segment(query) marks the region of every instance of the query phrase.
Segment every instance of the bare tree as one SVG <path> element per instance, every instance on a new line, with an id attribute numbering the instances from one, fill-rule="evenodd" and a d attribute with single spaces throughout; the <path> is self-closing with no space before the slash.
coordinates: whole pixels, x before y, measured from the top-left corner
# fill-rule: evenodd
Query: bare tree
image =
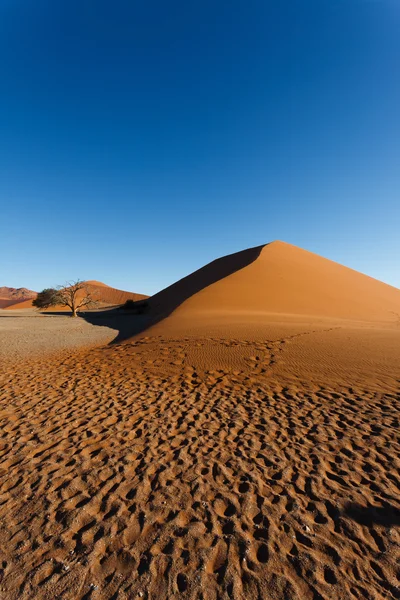
<path id="1" fill-rule="evenodd" d="M 60 286 L 56 289 L 61 301 L 60 304 L 68 307 L 71 309 L 73 318 L 77 316 L 78 311 L 84 308 L 94 308 L 98 302 L 93 293 L 85 281 L 76 280 L 76 281 L 67 282 L 64 286 Z"/>
<path id="2" fill-rule="evenodd" d="M 48 308 L 51 306 L 65 306 L 71 309 L 72 313 L 72 317 L 76 317 L 79 311 L 85 308 L 94 308 L 98 302 L 93 292 L 85 281 L 78 280 L 68 282 L 64 285 L 56 288 L 48 288 L 39 293 L 37 297 L 32 304 L 38 308 Z"/>

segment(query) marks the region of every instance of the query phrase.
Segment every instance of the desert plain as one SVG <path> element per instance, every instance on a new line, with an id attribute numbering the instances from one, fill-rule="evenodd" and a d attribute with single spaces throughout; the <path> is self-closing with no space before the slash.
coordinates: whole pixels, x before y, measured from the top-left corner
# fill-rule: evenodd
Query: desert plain
<path id="1" fill-rule="evenodd" d="M 41 314 L 20 306 L 0 310 L 0 420 L 0 599 L 89 600 L 172 599 L 305 600 L 390 599 L 400 598 L 400 290 L 281 241 L 220 258 L 147 300 L 144 314 L 128 314 L 116 308 L 95 311 L 74 319 L 62 314 Z"/>

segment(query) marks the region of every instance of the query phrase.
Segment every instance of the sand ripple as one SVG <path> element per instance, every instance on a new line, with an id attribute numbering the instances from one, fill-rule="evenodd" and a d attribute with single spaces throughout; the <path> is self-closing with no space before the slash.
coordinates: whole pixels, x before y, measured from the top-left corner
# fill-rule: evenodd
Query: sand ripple
<path id="1" fill-rule="evenodd" d="M 273 376 L 273 366 L 282 353 L 283 341 L 250 344 L 234 339 L 228 346 L 230 366 L 211 370 L 195 358 L 207 348 L 212 361 L 221 354 L 217 339 L 183 341 L 148 338 L 138 342 L 44 363 L 37 361 L 2 376 L 0 403 L 1 435 L 0 460 L 0 597 L 9 600 L 38 598 L 93 599 L 170 598 L 306 599 L 395 598 L 400 597 L 400 491 L 399 382 L 394 379 L 386 387 L 283 383 Z"/>

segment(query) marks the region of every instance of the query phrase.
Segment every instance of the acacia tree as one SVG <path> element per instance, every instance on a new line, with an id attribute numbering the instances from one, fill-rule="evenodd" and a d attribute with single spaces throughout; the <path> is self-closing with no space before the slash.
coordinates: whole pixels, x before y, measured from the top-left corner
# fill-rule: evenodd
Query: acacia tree
<path id="1" fill-rule="evenodd" d="M 33 306 L 44 309 L 54 306 L 65 306 L 71 309 L 72 317 L 76 317 L 79 311 L 83 308 L 92 308 L 96 306 L 98 302 L 93 293 L 85 281 L 76 280 L 78 281 L 67 282 L 64 286 L 59 286 L 56 288 L 47 288 L 40 292 L 37 297 L 33 302 Z"/>
<path id="2" fill-rule="evenodd" d="M 37 294 L 37 296 L 32 302 L 33 306 L 39 309 L 45 309 L 55 305 L 59 302 L 56 301 L 57 291 L 55 288 L 46 288 Z"/>

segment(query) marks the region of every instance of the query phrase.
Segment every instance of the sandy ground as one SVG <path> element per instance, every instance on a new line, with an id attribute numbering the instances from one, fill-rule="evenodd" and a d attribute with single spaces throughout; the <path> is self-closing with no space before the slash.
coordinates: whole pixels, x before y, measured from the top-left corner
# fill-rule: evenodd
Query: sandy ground
<path id="1" fill-rule="evenodd" d="M 290 332 L 278 323 L 271 330 L 270 338 L 255 340 L 189 336 L 175 339 L 149 335 L 120 344 L 51 358 L 19 361 L 2 372 L 1 383 L 0 531 L 1 599 L 47 598 L 185 598 L 296 599 L 399 598 L 400 589 L 400 501 L 400 442 L 399 438 L 400 364 L 392 343 L 399 344 L 400 332 L 315 326 L 312 332 L 292 323 Z M 354 359 L 335 366 L 327 378 L 327 353 L 337 358 L 337 345 L 347 341 Z M 60 318 L 60 325 L 50 327 L 49 334 L 76 326 L 74 321 Z M 84 324 L 84 329 L 104 336 L 104 328 Z M 28 319 L 24 331 L 38 327 L 36 319 Z M 379 349 L 375 369 L 369 364 L 375 353 Z"/>
<path id="2" fill-rule="evenodd" d="M 94 327 L 82 318 L 72 318 L 68 316 L 54 316 L 41 314 L 33 309 L 27 309 L 17 310 L 11 311 L 0 310 L 0 363 L 3 367 L 7 364 L 42 355 L 46 355 L 101 345 L 111 342 L 116 337 L 117 331 L 104 327 Z"/>
<path id="3" fill-rule="evenodd" d="M 384 305 L 372 306 L 371 321 L 351 321 L 338 317 L 279 314 L 231 309 L 201 311 L 199 298 L 191 298 L 192 310 L 184 303 L 169 316 L 132 337 L 134 317 L 105 315 L 94 324 L 65 318 L 25 318 L 19 330 L 1 324 L 1 346 L 17 349 L 0 374 L 0 599 L 56 599 L 85 600 L 170 599 L 308 600 L 391 599 L 400 598 L 400 328 L 396 319 L 373 320 L 386 315 Z M 44 353 L 44 339 L 53 339 L 51 351 Z M 78 349 L 78 339 L 93 347 Z"/>

